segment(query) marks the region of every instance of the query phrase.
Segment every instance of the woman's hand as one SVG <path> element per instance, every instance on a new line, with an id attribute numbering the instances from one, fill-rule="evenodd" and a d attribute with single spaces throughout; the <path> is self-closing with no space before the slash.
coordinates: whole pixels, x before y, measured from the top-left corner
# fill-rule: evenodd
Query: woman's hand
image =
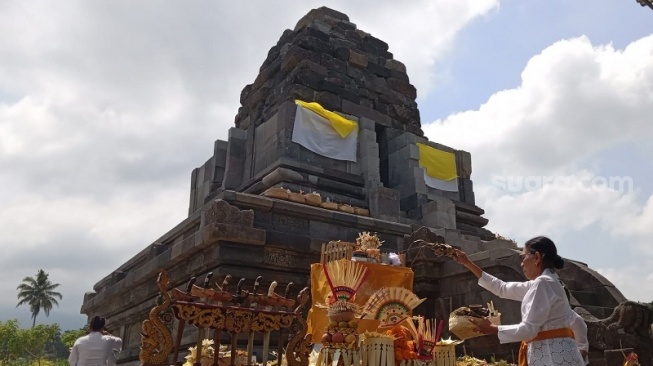
<path id="1" fill-rule="evenodd" d="M 477 278 L 481 277 L 483 270 L 475 264 L 469 259 L 466 253 L 458 249 L 454 249 L 454 254 L 453 252 L 452 258 L 457 262 L 463 265 L 471 271 Z"/>
<path id="2" fill-rule="evenodd" d="M 488 319 L 484 318 L 475 318 L 469 320 L 477 326 L 477 331 L 484 334 L 497 334 L 498 332 L 498 327 L 490 322 Z"/>
<path id="3" fill-rule="evenodd" d="M 466 254 L 466 253 L 458 249 L 454 249 L 454 253 L 452 257 L 455 261 L 466 266 L 470 263 L 471 263 L 471 261 Z"/>

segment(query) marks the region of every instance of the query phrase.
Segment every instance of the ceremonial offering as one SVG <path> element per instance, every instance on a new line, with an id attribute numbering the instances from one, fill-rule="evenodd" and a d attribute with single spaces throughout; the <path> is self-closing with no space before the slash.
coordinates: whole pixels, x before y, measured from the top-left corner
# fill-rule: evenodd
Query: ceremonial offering
<path id="1" fill-rule="evenodd" d="M 365 332 L 362 336 L 362 366 L 395 366 L 394 341 L 394 336 L 376 332 Z"/>
<path id="2" fill-rule="evenodd" d="M 338 210 L 339 205 L 337 204 L 339 203 L 329 201 L 325 201 L 320 203 L 320 207 L 331 210 Z"/>
<path id="3" fill-rule="evenodd" d="M 394 344 L 394 358 L 395 364 L 404 365 L 409 364 L 413 360 L 417 359 L 417 354 L 415 351 L 415 344 L 411 336 L 409 328 L 399 325 L 395 325 L 390 330 L 386 331 L 386 335 L 392 336 L 394 339 L 393 346 Z"/>
<path id="4" fill-rule="evenodd" d="M 354 319 L 359 314 L 360 306 L 353 302 L 356 293 L 365 280 L 368 272 L 366 268 L 359 264 L 346 259 L 328 262 L 324 266 L 324 270 L 327 281 L 331 289 L 331 293 L 327 299 L 327 315 L 329 319 L 329 325 L 322 338 L 324 346 L 336 346 L 340 348 L 357 348 L 357 333 L 358 319 Z"/>
<path id="5" fill-rule="evenodd" d="M 329 324 L 321 339 L 323 345 L 318 361 L 318 365 L 360 366 L 360 354 L 358 340 L 358 321 L 357 316 L 361 307 L 354 302 L 356 293 L 367 278 L 368 270 L 359 263 L 344 258 L 339 260 L 324 263 L 324 273 L 332 293 L 327 298 L 327 316 L 329 320 Z"/>
<path id="6" fill-rule="evenodd" d="M 365 216 L 369 216 L 369 210 L 367 209 L 362 208 L 358 207 L 354 207 L 354 213 L 357 215 Z"/>
<path id="7" fill-rule="evenodd" d="M 298 203 L 305 203 L 305 197 L 303 193 L 301 192 L 297 193 L 291 192 L 289 193 L 288 194 L 288 200 Z"/>
<path id="8" fill-rule="evenodd" d="M 338 205 L 338 210 L 347 213 L 354 214 L 354 207 L 350 205 L 345 204 L 342 204 Z"/>
<path id="9" fill-rule="evenodd" d="M 356 244 L 352 242 L 344 242 L 339 240 L 337 241 L 331 241 L 327 243 L 322 244 L 321 253 L 321 263 L 325 263 L 341 259 L 348 259 L 352 258 L 354 251 L 356 247 Z"/>
<path id="10" fill-rule="evenodd" d="M 372 262 L 381 262 L 381 255 L 379 247 L 384 243 L 380 240 L 377 235 L 369 232 L 361 232 L 356 240 L 357 249 L 353 256 L 357 257 L 357 260 L 361 260 L 360 258 L 365 256 L 371 259 Z"/>
<path id="11" fill-rule="evenodd" d="M 263 192 L 263 196 L 286 200 L 288 197 L 289 191 L 285 189 L 282 187 L 272 187 Z"/>
<path id="12" fill-rule="evenodd" d="M 411 291 L 401 287 L 383 287 L 378 290 L 369 298 L 364 307 L 362 318 L 376 319 L 380 321 L 380 327 L 392 327 L 408 319 L 412 310 L 427 299 L 420 299 Z"/>
<path id="13" fill-rule="evenodd" d="M 436 343 L 434 350 L 434 356 L 435 366 L 456 366 L 455 346 L 464 342 L 460 340 L 451 340 L 450 338 L 445 340 L 441 340 Z"/>
<path id="14" fill-rule="evenodd" d="M 493 304 L 493 301 L 491 301 L 487 304 L 488 306 L 489 314 L 488 318 L 492 324 L 496 325 L 500 325 L 501 323 L 500 319 L 501 315 L 501 313 L 496 310 Z"/>
<path id="15" fill-rule="evenodd" d="M 305 203 L 312 206 L 320 206 L 322 202 L 322 199 L 319 193 L 315 192 L 311 192 L 313 193 L 308 193 L 304 195 L 305 199 Z"/>
<path id="16" fill-rule="evenodd" d="M 419 360 L 428 361 L 433 360 L 433 351 L 442 330 L 443 322 L 444 321 L 428 320 L 420 316 L 416 318 L 418 326 L 416 331 L 417 335 L 417 352 Z"/>
<path id="17" fill-rule="evenodd" d="M 489 303 L 487 308 L 485 308 L 480 305 L 470 305 L 467 307 L 462 307 L 455 310 L 450 314 L 449 321 L 449 330 L 459 338 L 463 340 L 485 335 L 477 331 L 477 326 L 472 319 L 487 319 L 495 325 L 500 325 L 500 313 L 494 308 L 493 303 Z"/>
<path id="18" fill-rule="evenodd" d="M 360 366 L 361 359 L 359 350 L 350 349 L 344 348 L 340 348 L 324 347 L 320 350 L 320 354 L 317 360 L 316 366 L 330 366 L 334 365 L 343 366 Z"/>

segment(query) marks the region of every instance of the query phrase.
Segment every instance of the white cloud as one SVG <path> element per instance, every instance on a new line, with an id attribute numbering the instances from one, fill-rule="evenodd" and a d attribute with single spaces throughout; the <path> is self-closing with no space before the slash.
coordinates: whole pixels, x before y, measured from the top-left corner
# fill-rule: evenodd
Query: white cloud
<path id="1" fill-rule="evenodd" d="M 472 152 L 475 171 L 486 177 L 492 172 L 496 174 L 518 173 L 522 175 L 564 172 L 594 155 L 609 148 L 625 142 L 634 143 L 646 141 L 653 132 L 648 116 L 653 115 L 653 64 L 650 57 L 653 53 L 653 35 L 631 43 L 625 50 L 615 50 L 609 46 L 593 46 L 586 37 L 560 41 L 552 45 L 530 60 L 522 73 L 522 83 L 518 88 L 497 92 L 477 110 L 458 113 L 423 127 L 427 136 L 438 136 L 436 141 Z"/>
<path id="2" fill-rule="evenodd" d="M 499 0 L 461 1 L 440 0 L 412 2 L 410 8 L 395 2 L 374 2 L 368 6 L 351 9 L 351 13 L 347 13 L 352 21 L 357 23 L 358 27 L 387 42 L 394 58 L 404 63 L 412 82 L 416 87 L 420 99 L 425 98 L 433 88 L 436 80 L 443 76 L 437 75 L 440 71 L 434 68 L 435 63 L 447 54 L 458 32 L 472 21 L 499 8 Z"/>
<path id="3" fill-rule="evenodd" d="M 653 273 L 648 266 L 643 267 L 635 265 L 630 265 L 617 268 L 598 268 L 595 270 L 608 279 L 630 300 L 651 303 L 653 300 Z"/>
<path id="4" fill-rule="evenodd" d="M 610 266 L 602 266 L 601 272 L 618 286 L 627 297 L 639 300 L 652 292 L 653 284 L 647 282 L 644 290 L 634 288 L 632 278 L 646 278 L 651 275 L 644 270 L 653 259 L 650 238 L 653 233 L 653 192 L 641 191 L 636 181 L 613 172 L 614 168 L 600 163 L 605 156 L 610 156 L 616 147 L 645 144 L 653 138 L 653 127 L 650 122 L 653 107 L 653 35 L 632 42 L 622 51 L 607 45 L 594 46 L 586 36 L 559 41 L 532 58 L 522 72 L 522 84 L 516 88 L 497 92 L 477 110 L 461 112 L 423 127 L 425 133 L 437 142 L 472 152 L 474 171 L 472 177 L 479 206 L 484 208 L 492 230 L 521 241 L 539 234 L 561 237 L 598 229 L 606 234 L 591 245 L 585 242 L 583 254 L 568 248 L 560 248 L 584 256 L 576 259 L 586 262 L 600 261 L 595 256 L 610 253 Z M 631 180 L 624 185 L 618 181 L 606 189 L 611 176 Z M 587 182 L 604 183 L 601 187 L 591 186 Z M 621 156 L 622 161 L 627 162 L 629 157 Z"/>

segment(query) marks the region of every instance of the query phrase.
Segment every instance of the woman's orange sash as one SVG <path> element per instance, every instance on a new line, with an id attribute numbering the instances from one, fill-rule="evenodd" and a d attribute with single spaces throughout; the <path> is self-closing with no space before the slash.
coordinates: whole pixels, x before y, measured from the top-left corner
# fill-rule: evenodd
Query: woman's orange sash
<path id="1" fill-rule="evenodd" d="M 527 342 L 525 341 L 522 342 L 519 352 L 519 359 L 518 366 L 528 366 L 527 357 L 528 343 L 535 341 L 539 341 L 547 339 L 558 338 L 574 338 L 573 331 L 569 328 L 559 328 L 555 329 L 544 331 L 539 332 L 535 338 Z"/>

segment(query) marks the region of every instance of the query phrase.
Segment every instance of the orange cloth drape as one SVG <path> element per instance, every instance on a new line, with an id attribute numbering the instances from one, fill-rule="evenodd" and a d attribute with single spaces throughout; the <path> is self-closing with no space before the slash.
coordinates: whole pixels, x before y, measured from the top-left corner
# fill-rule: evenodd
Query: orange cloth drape
<path id="1" fill-rule="evenodd" d="M 402 287 L 412 291 L 414 275 L 412 269 L 405 267 L 392 266 L 373 263 L 359 262 L 365 266 L 370 272 L 366 280 L 357 293 L 355 302 L 362 307 L 372 294 L 381 287 Z M 321 343 L 321 337 L 328 325 L 327 310 L 323 308 L 315 306 L 316 303 L 322 304 L 326 304 L 326 298 L 331 291 L 324 274 L 322 263 L 313 263 L 311 267 L 310 279 L 311 286 L 312 306 L 308 315 L 308 332 L 312 334 L 313 338 L 313 343 Z M 358 332 L 373 331 L 377 329 L 379 322 L 375 320 L 362 320 L 359 324 Z"/>
<path id="2" fill-rule="evenodd" d="M 569 328 L 560 328 L 544 331 L 539 332 L 535 338 L 528 342 L 524 341 L 521 344 L 519 352 L 518 361 L 518 366 L 528 366 L 527 355 L 528 343 L 535 341 L 539 341 L 547 339 L 556 338 L 574 338 L 573 331 Z"/>

